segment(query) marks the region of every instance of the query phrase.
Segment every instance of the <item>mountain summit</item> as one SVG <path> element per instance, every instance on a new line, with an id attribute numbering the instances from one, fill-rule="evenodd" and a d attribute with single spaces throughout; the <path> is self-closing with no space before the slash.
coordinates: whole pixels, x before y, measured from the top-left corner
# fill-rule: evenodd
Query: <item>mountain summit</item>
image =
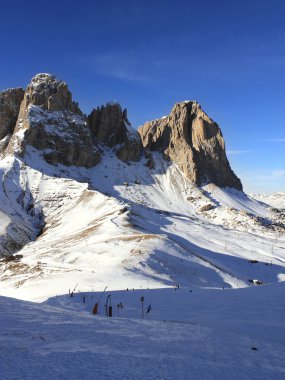
<path id="1" fill-rule="evenodd" d="M 225 147 L 225 143 L 219 126 L 202 110 L 200 105 L 195 101 L 187 101 L 175 104 L 170 114 L 166 117 L 145 123 L 139 130 L 143 144 L 143 146 L 151 150 L 163 152 L 168 158 L 178 165 L 180 169 L 192 182 L 198 185 L 202 185 L 208 183 L 213 183 L 221 187 L 231 187 L 242 191 L 242 186 L 241 182 L 231 169 L 226 156 Z"/>
<path id="2" fill-rule="evenodd" d="M 106 144 L 115 149 L 119 158 L 123 161 L 138 161 L 141 156 L 142 145 L 138 133 L 131 127 L 127 117 L 127 110 L 122 111 L 121 107 L 118 103 L 109 104 L 93 110 L 88 117 L 82 113 L 77 103 L 72 100 L 72 96 L 66 83 L 58 79 L 54 75 L 43 73 L 35 76 L 25 90 L 19 89 L 12 89 L 1 93 L 0 115 L 2 115 L 0 123 L 0 134 L 2 138 L 0 144 L 0 152 L 4 156 L 8 154 L 14 154 L 24 157 L 26 150 L 30 147 L 36 148 L 40 152 L 47 162 L 53 165 L 61 164 L 69 166 L 73 165 L 88 168 L 95 166 L 100 160 L 100 144 Z"/>
<path id="3" fill-rule="evenodd" d="M 226 156 L 224 140 L 219 126 L 205 113 L 196 101 L 178 102 L 168 116 L 145 124 L 137 131 L 132 128 L 126 110 L 114 101 L 93 109 L 90 115 L 84 115 L 73 99 L 66 83 L 49 74 L 37 74 L 25 90 L 17 88 L 0 92 L 0 266 L 1 294 L 26 298 L 37 297 L 42 298 L 56 294 L 64 294 L 73 283 L 80 283 L 80 290 L 108 288 L 116 289 L 137 288 L 145 289 L 174 285 L 216 288 L 252 286 L 253 280 L 274 282 L 284 278 L 284 246 L 285 216 L 280 204 L 281 196 L 272 205 L 256 201 L 242 192 L 241 182 L 232 171 Z M 277 239 L 273 253 L 273 239 Z"/>
<path id="4" fill-rule="evenodd" d="M 88 117 L 82 113 L 77 103 L 72 100 L 72 96 L 66 83 L 51 74 L 38 74 L 33 78 L 25 91 L 21 89 L 11 89 L 0 94 L 1 99 L 0 110 L 1 117 L 0 124 L 0 151 L 3 155 L 12 154 L 24 155 L 27 148 L 31 146 L 40 151 L 47 162 L 54 165 L 60 163 L 67 166 L 74 165 L 89 168 L 97 165 L 100 160 L 100 146 L 105 145 L 112 148 L 122 162 L 139 161 L 142 156 L 143 146 L 145 155 L 151 160 L 151 168 L 155 164 L 149 151 L 160 151 L 167 158 L 174 162 L 190 181 L 197 185 L 212 183 L 222 187 L 230 187 L 242 190 L 241 182 L 231 169 L 226 156 L 224 140 L 219 126 L 202 110 L 200 105 L 194 101 L 187 101 L 175 104 L 170 114 L 166 117 L 145 123 L 137 132 L 132 128 L 127 116 L 127 109 L 122 110 L 121 106 L 115 102 L 111 102 L 104 106 L 94 108 Z"/>
<path id="5" fill-rule="evenodd" d="M 42 155 L 48 163 L 55 165 L 59 163 L 66 165 L 72 165 L 90 167 L 99 162 L 100 156 L 98 150 L 93 144 L 90 130 L 84 116 L 76 103 L 72 101 L 72 96 L 65 82 L 57 79 L 54 75 L 48 74 L 38 74 L 32 79 L 25 92 L 21 103 L 17 120 L 7 148 L 3 151 L 3 155 L 12 154 L 23 157 L 30 147 L 35 148 L 40 151 Z"/>

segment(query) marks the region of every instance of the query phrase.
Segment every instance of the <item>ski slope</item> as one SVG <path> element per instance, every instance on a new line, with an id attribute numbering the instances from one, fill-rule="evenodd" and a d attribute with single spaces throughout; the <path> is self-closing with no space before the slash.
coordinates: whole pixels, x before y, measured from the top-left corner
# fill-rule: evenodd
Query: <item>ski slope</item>
<path id="1" fill-rule="evenodd" d="M 283 379 L 285 375 L 284 356 L 285 338 L 285 310 L 283 301 L 285 273 L 285 236 L 282 227 L 282 202 L 277 212 L 278 195 L 274 195 L 274 205 L 264 197 L 249 196 L 232 189 L 222 189 L 209 185 L 199 188 L 192 185 L 174 165 L 166 161 L 158 154 L 154 155 L 155 169 L 148 169 L 145 160 L 129 165 L 118 160 L 112 150 L 101 147 L 103 159 L 96 167 L 87 170 L 79 167 L 51 166 L 44 162 L 36 150 L 30 147 L 24 160 L 8 156 L 0 162 L 2 181 L 0 194 L 1 250 L 9 243 L 19 256 L 17 260 L 0 259 L 0 348 L 4 359 L 0 364 L 0 379 L 69 379 L 88 378 L 111 379 L 246 379 Z M 113 318 L 105 317 L 104 304 L 108 295 L 112 296 Z M 99 316 L 91 313 L 101 291 L 108 286 L 99 306 Z M 151 304 L 151 311 L 142 321 L 140 298 L 145 297 L 144 310 Z M 205 205 L 212 205 L 209 211 L 201 211 Z M 118 311 L 116 307 L 120 302 L 124 307 Z M 263 286 L 256 286 L 253 281 L 259 281 Z M 74 298 L 67 295 L 74 290 Z"/>
<path id="2" fill-rule="evenodd" d="M 284 338 L 285 334 L 284 315 L 284 283 L 267 286 L 230 290 L 188 289 L 134 290 L 113 292 L 106 292 L 99 307 L 100 314 L 96 316 L 89 313 L 98 297 L 99 293 L 85 293 L 85 304 L 81 293 L 76 293 L 72 299 L 67 295 L 53 298 L 42 304 L 21 301 L 9 298 L 1 297 L 0 320 L 0 343 L 2 358 L 0 365 L 0 379 L 7 379 L 90 379 L 155 379 L 252 380 L 267 379 L 282 380 L 285 376 L 285 366 L 284 361 L 285 351 Z M 111 294 L 114 313 L 113 319 L 104 316 L 103 304 L 108 294 Z M 144 311 L 149 303 L 152 307 L 150 313 L 141 318 L 141 296 L 145 297 Z M 115 305 L 121 301 L 124 307 L 118 317 Z"/>

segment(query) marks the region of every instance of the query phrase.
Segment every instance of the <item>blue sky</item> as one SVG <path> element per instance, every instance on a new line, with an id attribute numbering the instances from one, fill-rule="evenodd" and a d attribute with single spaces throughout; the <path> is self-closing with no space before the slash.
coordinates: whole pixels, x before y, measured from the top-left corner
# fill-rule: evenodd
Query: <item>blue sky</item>
<path id="1" fill-rule="evenodd" d="M 201 103 L 204 110 L 221 126 L 226 142 L 229 159 L 234 170 L 241 179 L 247 192 L 264 192 L 285 191 L 285 0 L 216 0 L 160 1 L 112 0 L 107 2 L 86 0 L 29 1 L 15 0 L 2 2 L 0 14 L 1 45 L 0 52 L 0 89 L 26 85 L 37 72 L 52 72 L 68 83 L 74 98 L 86 113 L 96 106 L 115 99 L 128 108 L 129 118 L 135 127 L 148 120 L 168 114 L 175 102 L 193 98 Z"/>

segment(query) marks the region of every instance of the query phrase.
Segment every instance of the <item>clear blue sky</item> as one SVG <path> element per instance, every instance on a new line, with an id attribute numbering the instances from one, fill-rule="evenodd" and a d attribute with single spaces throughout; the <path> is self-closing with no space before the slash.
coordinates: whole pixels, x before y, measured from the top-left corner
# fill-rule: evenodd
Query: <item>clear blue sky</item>
<path id="1" fill-rule="evenodd" d="M 135 127 L 148 120 L 168 114 L 175 102 L 187 99 L 197 99 L 204 109 L 222 128 L 231 165 L 243 182 L 246 191 L 264 192 L 285 191 L 285 0 L 217 0 L 159 1 L 113 0 L 109 1 L 83 0 L 31 1 L 13 0 L 1 2 L 0 17 L 1 45 L 0 50 L 0 89 L 27 85 L 32 76 L 39 72 L 52 72 L 68 83 L 74 97 L 86 114 L 93 107 L 115 99 L 129 110 L 129 118 Z"/>

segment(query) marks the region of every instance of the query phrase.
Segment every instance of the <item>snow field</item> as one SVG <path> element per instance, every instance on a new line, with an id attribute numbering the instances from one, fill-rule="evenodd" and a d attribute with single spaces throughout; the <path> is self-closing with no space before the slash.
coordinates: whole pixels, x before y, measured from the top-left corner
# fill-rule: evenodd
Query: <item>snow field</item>
<path id="1" fill-rule="evenodd" d="M 180 289 L 135 290 L 111 292 L 113 307 L 120 301 L 124 306 L 119 317 L 108 318 L 102 315 L 94 316 L 90 312 L 94 301 L 98 299 L 100 293 L 87 293 L 85 305 L 80 293 L 76 293 L 72 299 L 67 295 L 52 298 L 42 305 L 1 297 L 0 320 L 2 328 L 0 332 L 0 341 L 2 354 L 5 358 L 0 365 L 0 377 L 7 379 L 47 379 L 51 378 L 60 379 L 96 378 L 101 379 L 214 379 L 251 379 L 283 379 L 285 375 L 284 357 L 285 353 L 284 342 L 285 331 L 284 318 L 285 310 L 283 300 L 284 284 L 275 284 L 267 287 L 222 290 Z M 149 303 L 152 307 L 151 311 L 142 321 L 140 297 L 145 296 L 145 309 Z M 110 293 L 108 288 L 101 301 L 101 307 Z M 117 315 L 115 306 L 112 315 Z"/>

